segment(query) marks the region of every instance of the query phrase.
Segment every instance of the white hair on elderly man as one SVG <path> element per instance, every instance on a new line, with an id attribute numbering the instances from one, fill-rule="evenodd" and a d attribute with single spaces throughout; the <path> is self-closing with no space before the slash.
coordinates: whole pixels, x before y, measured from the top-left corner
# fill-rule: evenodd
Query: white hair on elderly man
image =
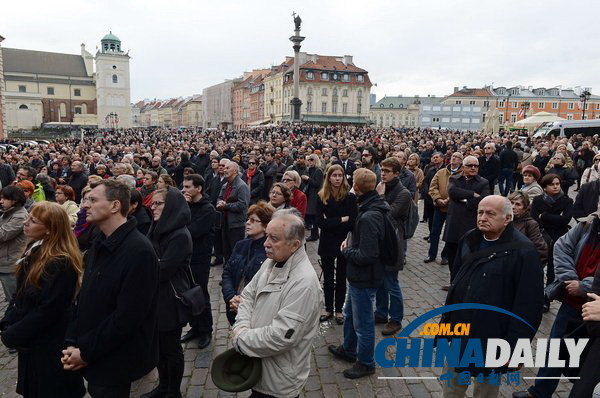
<path id="1" fill-rule="evenodd" d="M 304 222 L 299 211 L 293 207 L 288 209 L 283 209 L 276 211 L 273 215 L 272 219 L 280 218 L 285 220 L 287 223 L 284 231 L 285 237 L 288 242 L 291 242 L 298 239 L 302 243 L 304 243 L 305 235 L 305 229 Z"/>

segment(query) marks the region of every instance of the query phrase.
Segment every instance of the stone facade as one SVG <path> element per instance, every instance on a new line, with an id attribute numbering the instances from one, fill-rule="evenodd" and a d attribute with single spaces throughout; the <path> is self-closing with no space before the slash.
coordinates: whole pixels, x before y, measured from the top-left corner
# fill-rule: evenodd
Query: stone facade
<path id="1" fill-rule="evenodd" d="M 271 67 L 271 72 L 265 77 L 263 81 L 265 89 L 263 99 L 264 97 L 264 103 L 263 107 L 264 111 L 264 118 L 269 119 L 271 123 L 281 123 L 283 119 L 283 70 L 289 66 L 283 64 L 272 68 Z"/>
<path id="2" fill-rule="evenodd" d="M 129 56 L 120 50 L 120 39 L 109 33 L 101 40 L 102 46 L 95 57 L 85 49 L 85 45 L 81 43 L 81 51 L 78 55 L 6 48 L 0 49 L 4 67 L 0 75 L 0 80 L 4 80 L 4 84 L 0 84 L 1 96 L 5 99 L 4 116 L 4 126 L 7 131 L 39 128 L 42 123 L 56 123 L 90 125 L 97 125 L 101 127 L 130 127 L 132 123 L 130 100 Z M 94 72 L 94 59 L 97 64 Z"/>
<path id="3" fill-rule="evenodd" d="M 381 127 L 406 128 L 419 127 L 420 115 L 421 104 L 439 104 L 442 99 L 430 96 L 426 97 L 413 96 L 415 97 L 393 96 L 386 96 L 374 104 L 370 109 L 370 119 L 374 126 Z"/>
<path id="4" fill-rule="evenodd" d="M 225 82 L 208 87 L 204 89 L 202 94 L 203 102 L 203 128 L 218 128 L 229 129 L 233 127 L 232 106 L 232 98 L 233 80 L 226 80 Z"/>
<path id="5" fill-rule="evenodd" d="M 299 85 L 299 97 L 302 102 L 301 116 L 303 121 L 317 123 L 337 123 L 364 124 L 368 123 L 369 111 L 369 98 L 371 83 L 367 71 L 356 66 L 353 61 L 353 57 L 349 55 L 339 56 L 325 56 L 300 52 L 299 57 L 300 68 Z M 285 63 L 290 65 L 283 73 L 283 121 L 291 120 L 291 107 L 290 102 L 293 97 L 293 58 L 289 57 Z"/>

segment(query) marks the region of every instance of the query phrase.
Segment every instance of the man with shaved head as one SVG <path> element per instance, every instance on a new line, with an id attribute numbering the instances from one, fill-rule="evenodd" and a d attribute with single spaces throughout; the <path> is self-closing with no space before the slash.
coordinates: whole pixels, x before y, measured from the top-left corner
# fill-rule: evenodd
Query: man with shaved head
<path id="1" fill-rule="evenodd" d="M 489 339 L 503 339 L 514 349 L 518 339 L 533 339 L 541 321 L 544 298 L 543 274 L 538 252 L 532 242 L 512 226 L 513 214 L 511 204 L 507 198 L 497 195 L 491 195 L 482 199 L 478 206 L 476 220 L 477 227 L 469 231 L 461 238 L 452 274 L 452 282 L 445 304 L 478 303 L 494 306 L 508 311 L 522 318 L 522 320 L 490 310 L 473 310 L 455 311 L 444 314 L 440 322 L 454 325 L 463 322 L 471 325 L 469 336 L 460 338 L 460 343 L 453 339 L 453 344 L 461 344 L 461 359 L 468 339 L 480 339 L 485 353 Z M 506 363 L 494 368 L 481 368 L 471 363 L 464 367 L 452 368 L 446 365 L 443 372 L 454 372 L 454 376 L 450 383 L 442 386 L 445 397 L 461 397 L 465 395 L 468 385 L 464 383 L 458 383 L 456 374 L 467 370 L 474 377 L 481 373 L 487 376 L 493 371 L 497 374 L 515 370 L 521 367 L 524 363 Z M 499 386 L 486 382 L 481 383 L 475 378 L 474 397 L 498 397 Z"/>

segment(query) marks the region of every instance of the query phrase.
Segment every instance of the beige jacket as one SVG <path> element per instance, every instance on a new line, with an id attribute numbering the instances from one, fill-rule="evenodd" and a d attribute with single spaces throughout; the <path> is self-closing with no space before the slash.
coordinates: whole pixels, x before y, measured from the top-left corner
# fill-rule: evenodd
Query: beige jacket
<path id="1" fill-rule="evenodd" d="M 440 199 L 449 199 L 448 191 L 449 179 L 452 174 L 448 167 L 446 167 L 437 171 L 432 180 L 430 184 L 429 190 L 429 194 L 431 197 L 435 206 L 442 212 L 447 212 L 449 206 L 440 207 L 435 200 Z"/>
<path id="2" fill-rule="evenodd" d="M 304 248 L 300 247 L 287 261 L 283 267 L 275 268 L 273 260 L 267 259 L 258 272 L 244 289 L 241 295 L 241 302 L 233 329 L 233 345 L 240 352 L 251 357 L 262 357 L 262 379 L 252 388 L 258 392 L 279 397 L 295 397 L 299 395 L 309 375 L 312 344 L 318 330 L 320 312 L 322 307 L 323 295 L 318 278 Z"/>

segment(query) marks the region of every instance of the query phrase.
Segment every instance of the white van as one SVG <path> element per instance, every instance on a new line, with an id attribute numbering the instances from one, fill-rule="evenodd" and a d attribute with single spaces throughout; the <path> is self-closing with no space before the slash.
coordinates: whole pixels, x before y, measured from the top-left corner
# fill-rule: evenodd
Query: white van
<path id="1" fill-rule="evenodd" d="M 586 137 L 589 137 L 600 133 L 600 119 L 591 119 L 589 120 L 564 120 L 552 122 L 548 122 L 539 127 L 534 133 L 533 137 L 536 138 L 545 137 L 551 135 L 555 136 L 568 137 L 580 134 Z"/>

